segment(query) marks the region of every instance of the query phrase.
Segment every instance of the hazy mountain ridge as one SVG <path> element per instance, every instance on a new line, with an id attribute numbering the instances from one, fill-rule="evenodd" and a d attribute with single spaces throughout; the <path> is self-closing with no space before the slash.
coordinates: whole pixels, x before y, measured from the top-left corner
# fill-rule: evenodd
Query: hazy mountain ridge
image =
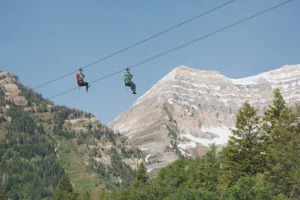
<path id="1" fill-rule="evenodd" d="M 215 71 L 203 71 L 181 66 L 172 71 L 164 77 L 146 93 L 136 101 L 134 105 L 117 117 L 109 126 L 113 129 L 127 136 L 144 152 L 148 166 L 148 170 L 163 166 L 177 159 L 179 155 L 192 156 L 198 156 L 203 154 L 206 146 L 211 143 L 216 143 L 220 145 L 224 145 L 231 134 L 229 129 L 234 127 L 235 115 L 242 104 L 247 101 L 254 106 L 258 108 L 260 113 L 271 103 L 273 96 L 273 89 L 280 88 L 283 96 L 289 105 L 300 101 L 300 65 L 287 65 L 279 69 L 242 79 L 230 79 Z"/>

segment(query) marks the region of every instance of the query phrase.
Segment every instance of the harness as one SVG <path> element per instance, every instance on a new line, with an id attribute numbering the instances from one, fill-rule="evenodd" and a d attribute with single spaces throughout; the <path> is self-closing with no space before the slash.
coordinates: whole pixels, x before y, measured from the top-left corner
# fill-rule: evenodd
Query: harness
<path id="1" fill-rule="evenodd" d="M 83 74 L 78 72 L 76 75 L 76 80 L 79 86 L 83 81 L 84 77 L 84 75 Z"/>
<path id="2" fill-rule="evenodd" d="M 131 74 L 127 72 L 123 74 L 123 78 L 126 86 L 129 82 L 130 82 L 132 78 L 132 74 Z"/>

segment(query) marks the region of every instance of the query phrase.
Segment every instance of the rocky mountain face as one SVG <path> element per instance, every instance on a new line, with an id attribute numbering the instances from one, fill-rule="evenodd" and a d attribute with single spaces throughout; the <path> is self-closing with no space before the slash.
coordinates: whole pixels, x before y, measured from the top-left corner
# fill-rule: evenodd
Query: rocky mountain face
<path id="1" fill-rule="evenodd" d="M 274 88 L 279 88 L 286 101 L 290 105 L 300 101 L 300 65 L 288 65 L 275 70 L 250 77 L 241 79 L 231 79 L 226 77 L 215 71 L 203 71 L 181 66 L 172 71 L 164 77 L 145 94 L 141 97 L 127 110 L 121 114 L 109 125 L 113 130 L 117 131 L 130 138 L 130 140 L 142 150 L 146 159 L 148 171 L 159 168 L 167 164 L 172 162 L 181 156 L 195 157 L 203 155 L 206 147 L 210 144 L 225 145 L 231 133 L 230 128 L 233 128 L 235 124 L 235 117 L 242 104 L 247 101 L 252 105 L 258 108 L 260 114 L 272 101 Z"/>
<path id="2" fill-rule="evenodd" d="M 97 195 L 101 189 L 116 189 L 128 186 L 135 176 L 134 171 L 138 163 L 142 161 L 140 150 L 134 147 L 125 136 L 119 134 L 115 134 L 112 130 L 100 123 L 92 114 L 81 111 L 77 109 L 70 109 L 64 106 L 55 106 L 53 103 L 42 98 L 42 96 L 23 86 L 15 75 L 7 72 L 0 72 L 0 144 L 1 148 L 0 163 L 3 167 L 0 166 L 0 179 L 3 180 L 0 184 L 0 194 L 3 193 L 7 198 L 14 194 L 13 189 L 18 191 L 19 199 L 27 199 L 23 195 L 21 186 L 23 179 L 14 180 L 12 173 L 16 173 L 15 177 L 22 177 L 31 172 L 25 170 L 11 171 L 9 166 L 11 163 L 7 163 L 7 156 L 11 154 L 18 156 L 18 162 L 25 165 L 30 160 L 41 162 L 45 160 L 37 152 L 46 151 L 43 155 L 47 158 L 49 151 L 59 165 L 56 170 L 62 169 L 70 177 L 72 182 L 79 191 L 86 191 L 91 190 L 92 194 L 92 199 L 99 199 Z M 56 186 L 52 184 L 45 186 L 41 186 L 41 190 L 46 190 L 46 196 L 52 194 Z M 57 172 L 51 168 L 51 173 L 55 175 L 53 179 L 53 183 L 58 182 L 57 178 L 61 177 L 61 171 Z M 32 147 L 24 146 L 26 141 L 32 142 L 33 138 L 38 139 L 36 142 L 38 147 Z M 41 149 L 42 145 L 38 146 L 39 138 L 48 146 L 46 150 Z M 28 148 L 31 153 L 29 157 L 23 150 Z M 38 164 L 33 164 L 37 169 L 43 171 Z M 3 189 L 6 185 L 10 185 L 8 189 Z M 24 180 L 28 188 L 29 182 Z M 12 156 L 11 162 L 15 162 Z M 46 180 L 44 184 L 49 184 Z M 4 148 L 3 145 L 9 145 Z M 21 157 L 26 154 L 27 157 Z M 40 197 L 27 198 L 32 199 Z"/>

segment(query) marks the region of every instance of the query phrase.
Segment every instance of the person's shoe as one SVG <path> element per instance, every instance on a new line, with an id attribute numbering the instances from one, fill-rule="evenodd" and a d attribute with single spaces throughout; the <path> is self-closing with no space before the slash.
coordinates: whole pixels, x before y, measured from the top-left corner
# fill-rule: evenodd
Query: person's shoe
<path id="1" fill-rule="evenodd" d="M 133 94 L 136 94 L 136 91 L 133 91 Z"/>

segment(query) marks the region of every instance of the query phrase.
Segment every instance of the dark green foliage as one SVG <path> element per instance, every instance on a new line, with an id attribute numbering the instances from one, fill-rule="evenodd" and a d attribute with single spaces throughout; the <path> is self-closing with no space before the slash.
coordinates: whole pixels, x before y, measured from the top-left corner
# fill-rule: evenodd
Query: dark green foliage
<path id="1" fill-rule="evenodd" d="M 11 125 L 7 127 L 7 132 L 0 141 L 0 177 L 2 177 L 2 181 L 0 183 L 0 187 L 5 198 L 14 199 L 38 199 L 47 198 L 52 197 L 55 186 L 63 172 L 62 168 L 58 164 L 53 144 L 49 140 L 47 135 L 45 135 L 42 126 L 37 126 L 31 117 L 26 112 L 22 112 L 21 109 L 15 106 L 10 106 L 9 115 L 13 118 Z"/>
<path id="2" fill-rule="evenodd" d="M 0 116 L 0 124 L 6 121 L 7 120 L 3 117 L 5 116 Z M 1 113 L 1 107 L 0 109 L 0 115 Z"/>
<path id="3" fill-rule="evenodd" d="M 91 195 L 89 191 L 88 191 L 86 192 L 85 192 L 81 194 L 80 195 L 77 199 L 78 200 L 91 200 Z"/>
<path id="4" fill-rule="evenodd" d="M 29 134 L 33 134 L 37 129 L 37 127 L 34 121 L 29 115 L 29 114 L 23 111 L 22 110 L 22 109 L 14 105 L 11 105 L 10 109 L 7 111 L 7 115 L 11 117 L 13 122 L 10 128 L 10 130 L 16 131 L 19 132 L 25 132 Z"/>
<path id="5" fill-rule="evenodd" d="M 279 91 L 276 90 L 273 105 L 270 106 L 266 112 L 265 117 L 265 124 L 264 128 L 268 134 L 268 139 L 265 144 L 267 145 L 266 157 L 267 159 L 267 167 L 265 171 L 266 178 L 270 183 L 272 187 L 272 192 L 275 194 L 283 194 L 288 197 L 292 198 L 296 198 L 300 196 L 300 158 L 299 160 L 300 151 L 299 146 L 300 142 L 299 107 L 296 107 L 295 112 L 285 106 L 285 102 L 282 97 Z"/>
<path id="6" fill-rule="evenodd" d="M 2 88 L 0 88 L 0 106 L 4 106 L 3 107 L 6 105 L 5 96 L 4 97 L 5 94 Z"/>
<path id="7" fill-rule="evenodd" d="M 181 186 L 187 183 L 189 177 L 187 173 L 189 167 L 188 166 L 192 165 L 193 161 L 194 163 L 195 161 L 187 159 L 178 159 L 180 160 L 176 160 L 173 164 L 161 169 L 158 175 L 157 180 L 161 185 L 164 185 L 168 187 L 169 189 L 174 191 Z"/>
<path id="8" fill-rule="evenodd" d="M 260 133 L 259 122 L 259 118 L 256 114 L 257 110 L 249 105 L 248 103 L 245 103 L 238 113 L 236 121 L 236 129 L 232 131 L 233 135 L 229 140 L 227 145 L 222 151 L 222 181 L 225 187 L 236 183 L 237 180 L 241 177 L 251 175 L 249 176 L 255 175 L 258 173 L 263 173 L 265 164 L 265 156 L 261 153 L 263 148 Z"/>
<path id="9" fill-rule="evenodd" d="M 89 191 L 88 191 L 81 193 L 77 192 L 73 186 L 70 179 L 67 175 L 63 175 L 60 180 L 59 184 L 57 186 L 53 197 L 52 200 L 91 200 L 91 195 Z"/>
<path id="10" fill-rule="evenodd" d="M 55 191 L 54 195 L 53 200 L 76 200 L 78 196 L 79 195 L 75 192 L 70 180 L 68 176 L 66 175 L 64 175 L 60 180 L 60 181 Z"/>
<path id="11" fill-rule="evenodd" d="M 223 194 L 222 199 L 225 200 L 229 199 L 232 200 L 265 200 L 272 199 L 272 194 L 270 190 L 270 187 L 267 182 L 265 182 L 263 178 L 260 176 L 255 177 L 251 177 L 247 176 L 248 177 L 242 177 L 238 180 L 236 184 L 229 188 L 227 188 Z"/>
<path id="12" fill-rule="evenodd" d="M 60 129 L 64 128 L 63 127 L 64 122 L 68 116 L 71 112 L 71 110 L 65 107 L 61 107 L 58 112 L 55 112 L 54 117 L 54 122 L 56 126 Z"/>
<path id="13" fill-rule="evenodd" d="M 106 187 L 111 190 L 114 189 L 118 189 L 130 186 L 134 178 L 134 172 L 129 166 L 125 164 L 116 149 L 116 148 L 112 147 L 110 150 L 110 153 L 111 167 L 106 166 L 104 165 L 100 162 L 95 161 L 94 159 L 90 159 L 89 162 L 89 169 L 97 173 L 100 178 L 105 181 Z M 115 181 L 110 181 L 113 180 Z"/>
<path id="14" fill-rule="evenodd" d="M 0 106 L 4 106 L 3 107 L 6 105 L 6 101 L 4 99 L 0 99 Z"/>
<path id="15" fill-rule="evenodd" d="M 172 109 L 170 105 L 166 103 L 163 104 L 163 109 L 166 113 L 168 117 L 170 123 L 171 122 L 175 122 L 173 118 L 172 113 L 170 110 Z"/>
<path id="16" fill-rule="evenodd" d="M 180 159 L 164 168 L 162 168 L 156 178 L 149 182 L 145 166 L 141 164 L 137 172 L 137 176 L 133 186 L 118 193 L 108 194 L 102 194 L 103 199 L 134 200 L 139 199 L 143 200 L 147 199 L 151 200 L 166 199 L 217 199 L 218 195 L 217 191 L 218 177 L 220 165 L 216 150 L 216 146 L 213 145 L 208 151 L 205 157 L 197 160 L 189 159 Z"/>
<path id="17" fill-rule="evenodd" d="M 93 148 L 89 149 L 89 158 L 87 167 L 91 173 L 92 172 L 96 173 L 101 181 L 101 183 L 105 184 L 106 188 L 110 190 L 119 189 L 127 187 L 131 184 L 134 179 L 134 172 L 131 167 L 126 164 L 123 159 L 126 158 L 136 159 L 141 157 L 141 152 L 139 149 L 131 147 L 129 148 L 125 145 L 128 143 L 126 138 L 114 133 L 112 130 L 104 126 L 95 126 L 87 133 L 82 132 L 77 134 L 77 139 L 76 141 L 77 145 L 81 145 L 80 149 L 84 146 L 96 145 L 100 141 L 105 143 L 109 142 L 115 145 L 109 150 L 111 165 L 104 164 L 101 159 L 102 158 L 104 149 L 103 148 L 99 149 Z M 122 141 L 118 141 L 119 139 Z M 117 141 L 118 145 L 116 145 Z"/>
<path id="18" fill-rule="evenodd" d="M 54 112 L 54 122 L 55 124 L 53 128 L 53 132 L 54 134 L 64 138 L 67 139 L 71 139 L 75 137 L 76 136 L 75 132 L 71 130 L 67 130 L 63 128 L 63 125 L 65 121 L 72 112 L 72 110 L 65 107 L 61 107 L 55 106 L 53 110 Z"/>
<path id="19" fill-rule="evenodd" d="M 179 190 L 175 193 L 176 194 L 171 195 L 166 198 L 163 199 L 166 200 L 201 200 L 218 200 L 218 195 L 217 195 L 214 193 L 203 190 L 198 190 L 186 188 L 183 189 Z"/>
<path id="20" fill-rule="evenodd" d="M 138 148 L 130 148 L 126 149 L 123 145 L 123 147 L 121 147 L 121 152 L 123 157 L 128 158 L 140 158 L 141 152 Z"/>
<path id="21" fill-rule="evenodd" d="M 116 143 L 115 138 L 116 140 L 116 136 L 114 132 L 107 127 L 105 127 L 104 132 L 105 137 L 112 143 L 115 145 Z"/>
<path id="22" fill-rule="evenodd" d="M 273 104 L 269 106 L 268 107 L 265 111 L 265 121 L 270 122 L 271 122 L 271 125 L 275 125 L 278 121 L 282 113 L 282 111 L 286 109 L 287 108 L 286 105 L 285 101 L 282 96 L 280 91 L 277 87 L 277 89 L 275 89 L 274 94 Z"/>
<path id="23" fill-rule="evenodd" d="M 64 138 L 67 139 L 71 139 L 75 137 L 76 136 L 75 132 L 71 130 L 67 130 L 59 128 L 59 126 L 54 126 L 53 131 L 54 134 Z"/>
<path id="24" fill-rule="evenodd" d="M 176 199 L 217 199 L 218 197 L 217 189 L 218 179 L 219 163 L 215 146 L 212 146 L 204 158 L 195 160 L 191 159 L 180 159 L 171 164 L 166 167 L 161 169 L 157 177 L 153 180 L 149 182 L 145 166 L 141 165 L 138 170 L 136 180 L 131 188 L 129 188 L 118 193 L 108 194 L 102 194 L 103 199 L 130 200 L 135 200 L 139 199 L 143 200 Z"/>
<path id="25" fill-rule="evenodd" d="M 131 187 L 127 189 L 120 192 L 115 192 L 111 194 L 106 193 L 102 192 L 101 196 L 101 200 L 150 200 L 156 200 L 163 199 L 168 196 L 169 192 L 165 187 L 161 187 L 161 185 L 154 183 L 148 184 L 148 183 L 141 187 L 137 188 Z"/>
<path id="26" fill-rule="evenodd" d="M 217 187 L 218 188 L 220 173 L 220 161 L 218 156 L 217 149 L 216 145 L 211 145 L 208 149 L 206 154 L 202 159 L 198 159 L 188 170 L 189 175 L 190 174 L 188 182 L 188 186 L 191 188 L 198 189 L 203 189 L 212 192 L 217 193 L 218 191 Z"/>
<path id="27" fill-rule="evenodd" d="M 87 141 L 87 134 L 84 134 L 83 133 L 79 134 L 79 136 L 77 138 L 77 145 L 85 144 Z"/>
<path id="28" fill-rule="evenodd" d="M 41 113 L 44 112 L 48 112 L 47 103 L 46 102 L 42 102 L 38 107 L 37 105 L 37 111 Z"/>
<path id="29" fill-rule="evenodd" d="M 5 106 L 6 104 L 5 97 L 5 93 L 3 89 L 1 87 L 0 89 L 0 106 Z"/>
<path id="30" fill-rule="evenodd" d="M 5 94 L 2 88 L 0 88 L 0 100 L 3 100 L 5 95 Z"/>
<path id="31" fill-rule="evenodd" d="M 144 185 L 145 185 L 149 178 L 149 177 L 147 173 L 147 169 L 144 163 L 141 163 L 138 168 L 136 174 L 136 178 L 133 185 L 135 186 L 133 187 L 140 187 Z"/>
<path id="32" fill-rule="evenodd" d="M 106 168 L 102 163 L 98 163 L 98 162 L 92 159 L 88 162 L 90 162 L 90 166 L 89 164 L 91 170 L 95 171 L 102 179 L 107 180 L 109 179 L 109 175 Z"/>
<path id="33" fill-rule="evenodd" d="M 122 186 L 129 186 L 133 178 L 134 174 L 133 170 L 127 165 L 122 161 L 122 159 L 115 148 L 111 148 L 110 153 L 110 158 L 112 166 L 109 170 L 112 175 L 116 177 L 120 177 L 122 181 L 123 182 L 119 183 Z"/>
<path id="34" fill-rule="evenodd" d="M 6 99 L 5 102 L 5 104 L 10 105 L 14 105 L 13 101 L 9 99 Z"/>

